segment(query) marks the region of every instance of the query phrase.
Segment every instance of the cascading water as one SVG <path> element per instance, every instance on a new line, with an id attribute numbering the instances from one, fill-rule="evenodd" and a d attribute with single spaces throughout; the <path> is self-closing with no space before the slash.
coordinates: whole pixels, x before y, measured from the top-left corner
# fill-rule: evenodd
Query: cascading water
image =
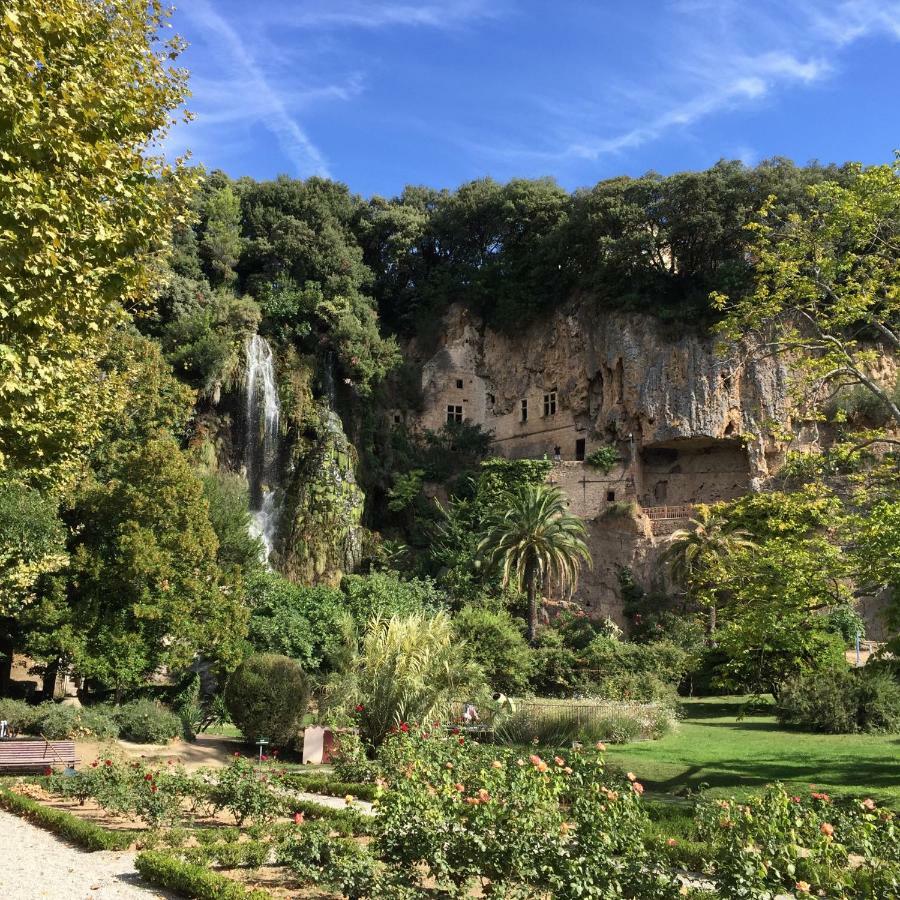
<path id="1" fill-rule="evenodd" d="M 267 564 L 273 548 L 279 513 L 276 494 L 277 463 L 280 417 L 280 411 L 272 350 L 266 339 L 257 334 L 247 341 L 245 351 L 246 468 L 249 487 L 251 517 L 251 533 L 261 539 L 264 549 L 264 560 Z"/>

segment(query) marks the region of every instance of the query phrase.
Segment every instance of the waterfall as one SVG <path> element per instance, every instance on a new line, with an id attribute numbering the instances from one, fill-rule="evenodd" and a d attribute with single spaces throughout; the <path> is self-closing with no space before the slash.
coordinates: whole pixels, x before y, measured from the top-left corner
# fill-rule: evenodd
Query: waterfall
<path id="1" fill-rule="evenodd" d="M 246 447 L 245 461 L 250 495 L 251 533 L 261 539 L 264 547 L 264 560 L 267 564 L 273 548 L 279 512 L 276 500 L 278 450 L 280 411 L 272 350 L 266 339 L 257 334 L 248 340 L 245 347 Z"/>

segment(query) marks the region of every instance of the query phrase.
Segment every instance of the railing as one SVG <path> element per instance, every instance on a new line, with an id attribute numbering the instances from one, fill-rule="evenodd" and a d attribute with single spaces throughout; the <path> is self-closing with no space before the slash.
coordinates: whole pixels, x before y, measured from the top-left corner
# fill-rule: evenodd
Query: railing
<path id="1" fill-rule="evenodd" d="M 683 504 L 672 506 L 643 507 L 643 513 L 652 521 L 672 520 L 681 519 L 687 519 L 693 516 L 695 508 L 693 504 Z"/>

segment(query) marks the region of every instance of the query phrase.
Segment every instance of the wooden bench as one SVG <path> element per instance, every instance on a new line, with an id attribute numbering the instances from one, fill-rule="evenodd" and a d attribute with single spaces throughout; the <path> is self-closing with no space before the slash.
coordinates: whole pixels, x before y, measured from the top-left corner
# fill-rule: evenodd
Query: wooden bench
<path id="1" fill-rule="evenodd" d="M 0 741 L 0 771 L 8 770 L 15 771 L 40 770 L 47 768 L 74 767 L 78 760 L 75 754 L 75 744 L 73 740 L 61 741 L 14 739 Z"/>

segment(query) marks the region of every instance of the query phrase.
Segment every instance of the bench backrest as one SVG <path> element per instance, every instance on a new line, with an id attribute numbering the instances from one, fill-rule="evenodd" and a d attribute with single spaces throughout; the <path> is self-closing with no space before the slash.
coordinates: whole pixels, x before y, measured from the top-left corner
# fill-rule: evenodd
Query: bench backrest
<path id="1" fill-rule="evenodd" d="M 74 741 L 13 740 L 0 742 L 0 766 L 5 766 L 27 764 L 38 764 L 53 765 L 61 762 L 72 763 L 76 760 Z"/>

